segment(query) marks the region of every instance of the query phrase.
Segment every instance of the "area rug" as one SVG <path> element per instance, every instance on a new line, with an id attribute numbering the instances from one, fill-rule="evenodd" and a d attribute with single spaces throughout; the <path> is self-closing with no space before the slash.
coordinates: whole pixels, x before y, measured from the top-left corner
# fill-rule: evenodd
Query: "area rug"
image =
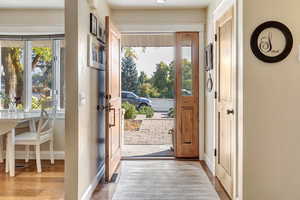
<path id="1" fill-rule="evenodd" d="M 204 171 L 201 167 L 199 162 L 191 161 L 160 160 L 153 160 L 149 161 L 142 160 L 144 161 L 122 161 L 120 177 L 113 200 L 220 200 Z"/>

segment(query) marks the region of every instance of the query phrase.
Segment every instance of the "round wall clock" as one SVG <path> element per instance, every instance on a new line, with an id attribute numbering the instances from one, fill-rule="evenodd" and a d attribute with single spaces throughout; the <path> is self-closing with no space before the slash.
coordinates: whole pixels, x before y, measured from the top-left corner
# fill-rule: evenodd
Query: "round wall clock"
<path id="1" fill-rule="evenodd" d="M 251 40 L 251 47 L 252 51 L 257 58 L 265 62 L 270 63 L 274 63 L 279 62 L 285 59 L 290 53 L 292 49 L 293 45 L 293 37 L 291 32 L 287 26 L 279 22 L 275 21 L 269 21 L 262 24 L 256 28 L 252 35 Z"/>

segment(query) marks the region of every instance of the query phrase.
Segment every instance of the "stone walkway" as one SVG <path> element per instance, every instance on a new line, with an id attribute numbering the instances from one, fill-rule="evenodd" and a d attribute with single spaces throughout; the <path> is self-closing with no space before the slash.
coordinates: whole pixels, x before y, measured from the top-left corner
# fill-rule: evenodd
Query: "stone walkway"
<path id="1" fill-rule="evenodd" d="M 174 119 L 170 119 L 168 118 L 166 119 L 144 119 L 142 122 L 140 129 L 137 131 L 124 131 L 124 144 L 127 145 L 161 145 L 172 144 L 172 135 L 168 134 L 168 131 L 173 128 L 174 128 Z"/>

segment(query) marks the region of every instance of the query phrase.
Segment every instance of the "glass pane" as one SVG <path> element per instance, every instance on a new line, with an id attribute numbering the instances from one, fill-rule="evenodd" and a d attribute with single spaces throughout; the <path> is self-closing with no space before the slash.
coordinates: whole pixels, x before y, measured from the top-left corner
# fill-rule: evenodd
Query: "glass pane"
<path id="1" fill-rule="evenodd" d="M 1 98 L 0 109 L 5 109 L 9 108 L 9 105 L 17 105 L 18 108 L 23 108 L 23 103 L 24 101 L 23 96 L 24 62 L 24 49 L 25 43 L 22 41 L 0 41 L 1 52 L 1 56 L 0 67 L 1 76 L 0 86 Z"/>
<path id="2" fill-rule="evenodd" d="M 65 108 L 65 42 L 63 39 L 60 43 L 61 47 L 60 56 L 60 98 L 60 108 L 63 109 Z"/>
<path id="3" fill-rule="evenodd" d="M 181 65 L 182 69 L 181 76 L 182 77 L 181 84 L 181 95 L 184 96 L 192 96 L 193 94 L 193 85 L 192 76 L 193 72 L 192 59 L 192 41 L 182 41 L 181 48 L 181 53 L 182 61 Z"/>
<path id="4" fill-rule="evenodd" d="M 53 78 L 52 61 L 53 57 L 52 50 L 52 41 L 48 40 L 50 41 L 33 41 L 32 44 L 32 109 L 34 110 L 41 109 L 41 103 L 47 99 L 51 99 L 53 86 Z"/>

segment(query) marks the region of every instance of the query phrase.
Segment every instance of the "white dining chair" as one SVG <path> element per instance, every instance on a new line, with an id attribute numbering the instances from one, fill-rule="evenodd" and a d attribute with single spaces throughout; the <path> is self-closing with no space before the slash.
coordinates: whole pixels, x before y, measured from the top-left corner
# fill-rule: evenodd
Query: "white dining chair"
<path id="1" fill-rule="evenodd" d="M 54 141 L 53 134 L 54 124 L 56 117 L 56 104 L 52 101 L 48 101 L 43 104 L 42 107 L 41 111 L 41 115 L 38 121 L 38 127 L 33 127 L 32 126 L 31 131 L 22 133 L 15 136 L 15 145 L 25 145 L 25 162 L 29 161 L 30 146 L 34 146 L 35 148 L 36 160 L 37 169 L 38 173 L 42 173 L 41 162 L 41 156 L 40 145 L 44 143 L 49 142 L 50 148 L 50 156 L 51 164 L 54 164 L 53 139 Z"/>

